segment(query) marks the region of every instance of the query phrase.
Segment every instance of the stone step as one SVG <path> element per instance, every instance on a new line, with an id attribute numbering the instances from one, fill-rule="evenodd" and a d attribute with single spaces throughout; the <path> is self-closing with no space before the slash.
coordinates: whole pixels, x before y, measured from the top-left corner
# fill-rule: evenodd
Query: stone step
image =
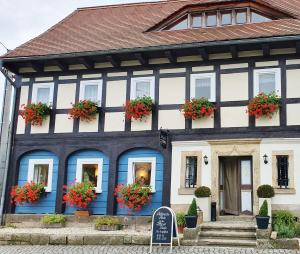
<path id="1" fill-rule="evenodd" d="M 218 221 L 232 221 L 230 222 L 234 221 L 249 222 L 255 222 L 255 218 L 254 216 L 244 215 L 236 216 L 230 215 L 226 215 L 224 216 L 220 216 L 218 217 Z"/>
<path id="2" fill-rule="evenodd" d="M 197 245 L 202 246 L 210 245 L 214 246 L 233 247 L 256 247 L 256 240 L 248 240 L 242 239 L 244 240 L 230 239 L 214 239 L 206 238 L 205 238 L 198 239 L 197 244 Z"/>
<path id="3" fill-rule="evenodd" d="M 255 232 L 256 230 L 256 225 L 253 223 L 248 223 L 238 222 L 240 223 L 234 222 L 229 223 L 219 222 L 213 222 L 209 223 L 204 223 L 201 227 L 201 231 L 229 231 L 248 232 Z"/>
<path id="4" fill-rule="evenodd" d="M 246 232 L 228 231 L 201 231 L 199 235 L 199 239 L 204 238 L 208 238 L 227 239 L 243 239 L 254 240 L 256 239 L 256 235 L 255 232 Z"/>

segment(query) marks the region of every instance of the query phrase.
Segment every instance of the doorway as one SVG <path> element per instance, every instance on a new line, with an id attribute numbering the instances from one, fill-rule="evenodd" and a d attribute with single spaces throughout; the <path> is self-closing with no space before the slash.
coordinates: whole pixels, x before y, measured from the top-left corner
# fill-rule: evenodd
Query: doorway
<path id="1" fill-rule="evenodd" d="M 220 215 L 253 215 L 253 182 L 252 157 L 245 157 L 229 156 L 227 157 L 219 157 L 219 162 L 220 168 L 219 177 Z"/>

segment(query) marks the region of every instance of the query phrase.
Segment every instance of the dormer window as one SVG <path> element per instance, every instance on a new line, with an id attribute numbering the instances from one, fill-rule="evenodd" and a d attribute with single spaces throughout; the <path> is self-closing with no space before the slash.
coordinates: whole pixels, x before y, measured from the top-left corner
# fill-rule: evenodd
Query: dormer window
<path id="1" fill-rule="evenodd" d="M 213 27 L 217 26 L 217 13 L 208 13 L 206 16 L 206 26 L 209 27 Z"/>
<path id="2" fill-rule="evenodd" d="M 258 23 L 270 21 L 270 19 L 262 15 L 255 12 L 251 12 L 251 23 Z"/>
<path id="3" fill-rule="evenodd" d="M 247 21 L 247 10 L 245 9 L 241 9 L 243 10 L 236 10 L 236 16 L 235 20 L 236 24 L 245 24 Z"/>
<path id="4" fill-rule="evenodd" d="M 232 11 L 229 11 L 225 12 L 221 12 L 221 25 L 223 26 L 227 25 L 231 25 L 232 23 Z"/>

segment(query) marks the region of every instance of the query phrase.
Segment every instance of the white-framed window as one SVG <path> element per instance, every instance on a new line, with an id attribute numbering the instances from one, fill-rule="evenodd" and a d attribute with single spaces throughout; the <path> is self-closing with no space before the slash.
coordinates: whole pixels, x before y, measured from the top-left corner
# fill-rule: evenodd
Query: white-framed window
<path id="1" fill-rule="evenodd" d="M 205 73 L 203 74 L 192 74 L 191 77 L 191 85 L 190 98 L 199 98 L 204 97 L 208 99 L 209 101 L 214 102 L 216 98 L 216 78 L 215 73 Z"/>
<path id="2" fill-rule="evenodd" d="M 144 77 L 132 78 L 131 81 L 131 89 L 130 98 L 132 99 L 141 98 L 145 96 L 149 96 L 150 97 L 154 100 L 155 94 L 155 77 L 151 76 L 152 77 Z"/>
<path id="3" fill-rule="evenodd" d="M 90 100 L 94 102 L 98 103 L 99 107 L 101 105 L 102 91 L 102 80 L 85 80 L 80 82 L 80 89 L 79 100 Z"/>
<path id="4" fill-rule="evenodd" d="M 94 184 L 96 193 L 101 193 L 102 191 L 102 181 L 103 163 L 103 159 L 101 158 L 83 158 L 81 159 L 77 159 L 76 174 L 76 182 L 90 182 Z"/>
<path id="5" fill-rule="evenodd" d="M 40 103 L 38 102 L 44 103 L 48 105 L 52 105 L 53 101 L 53 95 L 54 87 L 54 83 L 35 83 L 33 84 L 32 95 L 32 103 Z"/>
<path id="6" fill-rule="evenodd" d="M 146 157 L 142 158 L 129 158 L 128 161 L 128 169 L 127 180 L 127 184 L 140 183 L 138 184 L 144 185 L 151 186 L 152 192 L 155 192 L 155 186 L 156 164 L 156 158 L 154 157 Z"/>
<path id="7" fill-rule="evenodd" d="M 52 185 L 53 165 L 53 159 L 29 159 L 28 174 L 27 179 L 28 183 L 32 181 L 36 183 L 41 183 L 45 184 L 46 188 L 45 188 L 47 193 L 52 191 Z"/>
<path id="8" fill-rule="evenodd" d="M 262 69 L 254 70 L 254 96 L 262 92 L 268 94 L 274 92 L 275 92 L 276 95 L 281 96 L 281 72 L 279 68 L 273 68 L 269 69 Z"/>

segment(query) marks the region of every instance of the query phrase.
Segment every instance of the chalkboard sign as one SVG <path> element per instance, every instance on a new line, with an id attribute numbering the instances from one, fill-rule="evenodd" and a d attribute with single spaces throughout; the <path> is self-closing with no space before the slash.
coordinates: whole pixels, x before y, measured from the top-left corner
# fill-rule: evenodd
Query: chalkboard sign
<path id="1" fill-rule="evenodd" d="M 164 245 L 169 244 L 172 251 L 172 244 L 173 238 L 178 236 L 176 217 L 176 216 L 173 210 L 168 207 L 161 207 L 155 211 L 153 215 L 152 222 L 151 242 L 150 245 L 150 254 L 152 251 L 152 245 L 154 244 Z M 178 240 L 178 245 L 180 244 L 179 241 L 179 237 Z"/>

